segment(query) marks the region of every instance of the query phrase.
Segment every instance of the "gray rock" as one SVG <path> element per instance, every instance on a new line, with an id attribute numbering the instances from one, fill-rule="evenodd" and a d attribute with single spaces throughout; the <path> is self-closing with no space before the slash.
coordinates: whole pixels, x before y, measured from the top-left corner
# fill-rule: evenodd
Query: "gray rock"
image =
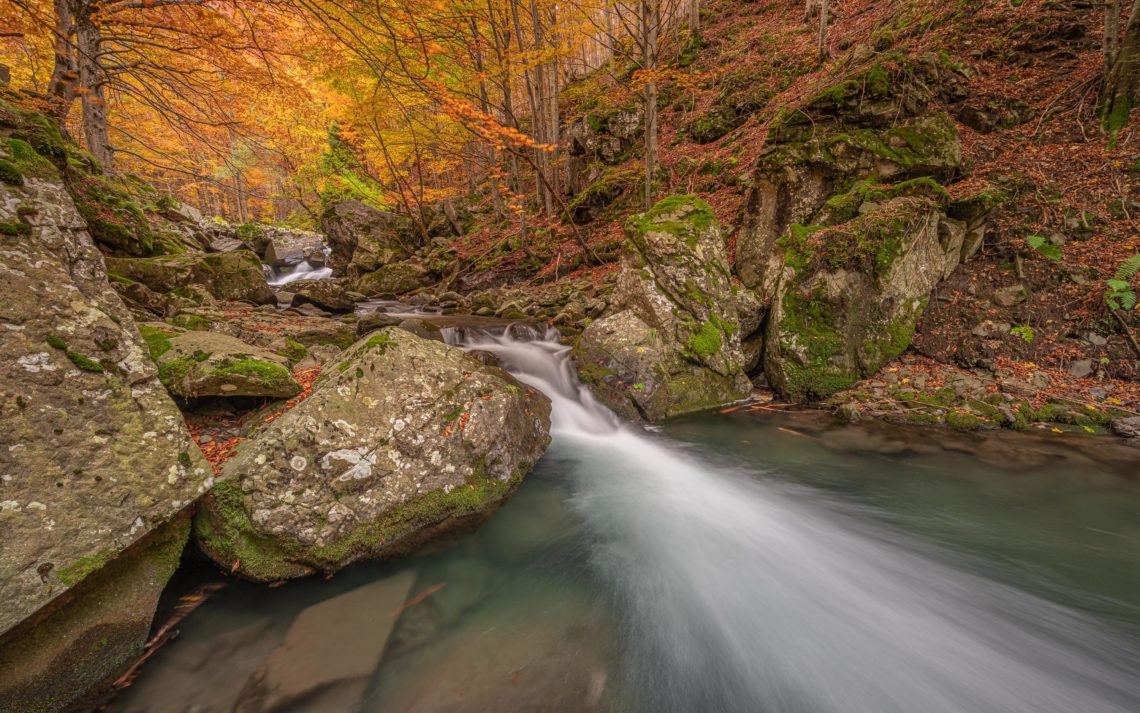
<path id="1" fill-rule="evenodd" d="M 495 367 L 485 366 L 457 349 L 393 328 L 385 328 L 360 340 L 317 380 L 312 394 L 241 444 L 223 473 L 231 479 L 215 487 L 195 518 L 195 533 L 202 548 L 218 562 L 248 578 L 265 581 L 302 576 L 315 570 L 335 571 L 359 559 L 385 557 L 408 552 L 430 538 L 483 521 L 516 487 L 549 443 L 549 400 Z"/>
<path id="2" fill-rule="evenodd" d="M 1078 378 L 1084 378 L 1093 373 L 1093 364 L 1092 359 L 1083 359 L 1072 362 L 1069 368 L 1069 372 L 1074 376 Z"/>
<path id="3" fill-rule="evenodd" d="M 994 291 L 992 299 L 994 303 L 1001 307 L 1011 307 L 1023 302 L 1027 299 L 1028 294 L 1024 286 L 1018 284 L 999 288 Z"/>
<path id="4" fill-rule="evenodd" d="M 788 398 L 799 400 L 823 399 L 875 373 L 907 347 L 930 294 L 956 261 L 958 254 L 941 243 L 947 233 L 937 230 L 942 214 L 939 205 L 924 197 L 901 197 L 882 202 L 882 210 L 858 216 L 836 228 L 846 234 L 870 236 L 863 249 L 874 260 L 854 251 L 839 264 L 803 239 L 790 244 L 767 323 L 764 370 L 774 387 Z M 889 252 L 879 246 L 891 246 Z"/>
<path id="5" fill-rule="evenodd" d="M 1103 346 L 1107 345 L 1107 339 L 1104 337 L 1094 332 L 1088 332 L 1083 339 L 1094 346 Z"/>
<path id="6" fill-rule="evenodd" d="M 289 290 L 295 294 L 292 304 L 296 305 L 308 303 L 332 313 L 341 313 L 352 312 L 355 302 L 345 289 L 336 280 L 325 280 L 299 280 L 289 284 Z"/>
<path id="7" fill-rule="evenodd" d="M 374 271 L 389 263 L 409 257 L 422 245 L 422 240 L 406 217 L 373 208 L 355 200 L 346 200 L 333 203 L 321 217 L 321 228 L 327 239 L 331 253 L 328 262 L 336 274 L 354 277 Z"/>
<path id="8" fill-rule="evenodd" d="M 45 700 L 64 708 L 122 666 L 145 642 L 157 598 L 181 552 L 185 524 L 160 534 L 154 530 L 174 518 L 208 487 L 213 473 L 189 435 L 178 411 L 158 379 L 156 369 L 126 307 L 108 283 L 104 261 L 63 184 L 45 168 L 45 178 L 26 176 L 22 186 L 0 184 L 0 223 L 25 226 L 20 236 L 0 236 L 0 497 L 0 705 L 7 710 L 42 710 Z M 0 141 L 0 157 L 8 146 Z"/>
<path id="9" fill-rule="evenodd" d="M 1140 416 L 1132 416 L 1111 421 L 1110 427 L 1114 433 L 1124 438 L 1133 439 L 1140 439 Z"/>

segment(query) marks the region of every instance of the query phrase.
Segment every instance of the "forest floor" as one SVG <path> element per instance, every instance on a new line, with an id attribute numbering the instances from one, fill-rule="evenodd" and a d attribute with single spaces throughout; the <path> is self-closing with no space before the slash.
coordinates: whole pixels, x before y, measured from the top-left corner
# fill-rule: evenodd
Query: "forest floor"
<path id="1" fill-rule="evenodd" d="M 849 0 L 838 4 L 828 43 L 829 60 L 817 61 L 814 22 L 804 23 L 800 4 L 708 0 L 698 53 L 662 92 L 673 98 L 661 111 L 661 193 L 697 193 L 712 206 L 722 224 L 730 253 L 749 187 L 752 161 L 765 143 L 769 124 L 779 108 L 803 100 L 884 53 L 934 54 L 965 72 L 967 97 L 948 109 L 958 122 L 964 157 L 962 176 L 947 187 L 955 198 L 994 186 L 1010 198 L 992 213 L 983 249 L 938 288 L 918 328 L 912 347 L 900 361 L 831 403 L 863 403 L 867 412 L 905 417 L 920 410 L 913 401 L 925 396 L 982 423 L 1003 418 L 969 403 L 985 393 L 1013 391 L 1017 404 L 1067 403 L 1081 411 L 1080 425 L 1087 428 L 1087 413 L 1140 414 L 1140 356 L 1105 303 L 1105 282 L 1125 259 L 1140 251 L 1140 138 L 1136 120 L 1113 138 L 1104 133 L 1096 112 L 1102 62 L 1098 39 L 1103 29 L 1103 7 L 1086 0 L 1026 0 L 1014 10 L 1003 3 Z M 545 281 L 571 273 L 604 282 L 615 274 L 615 263 L 567 271 L 581 251 L 572 235 L 564 234 L 543 260 L 521 249 L 505 250 L 480 265 L 502 279 Z M 759 89 L 774 97 L 739 127 L 712 143 L 695 143 L 684 128 L 726 92 Z M 582 231 L 595 253 L 616 257 L 626 216 L 638 212 L 640 196 L 623 195 Z M 502 226 L 487 226 L 460 240 L 461 257 L 485 256 L 501 236 Z M 636 102 L 622 83 L 606 77 L 589 79 L 614 106 Z M 1060 248 L 1060 259 L 1051 259 L 1026 245 L 1030 235 L 1039 235 Z M 968 377 L 982 385 L 946 403 L 946 384 Z M 1021 284 L 1027 289 L 1015 304 L 1001 305 L 993 298 L 997 289 Z M 1135 310 L 1125 317 L 1133 331 L 1140 326 Z M 903 390 L 885 380 L 902 372 Z"/>

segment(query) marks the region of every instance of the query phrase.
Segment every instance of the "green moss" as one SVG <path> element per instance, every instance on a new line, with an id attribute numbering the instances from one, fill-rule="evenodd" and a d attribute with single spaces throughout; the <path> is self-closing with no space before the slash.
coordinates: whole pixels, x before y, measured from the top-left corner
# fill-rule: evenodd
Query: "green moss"
<path id="1" fill-rule="evenodd" d="M 15 236 L 21 236 L 31 233 L 31 225 L 25 222 L 10 222 L 0 221 L 0 235 Z"/>
<path id="2" fill-rule="evenodd" d="M 381 355 L 385 353 L 389 347 L 393 346 L 394 341 L 390 335 L 383 331 L 379 331 L 371 336 L 365 343 L 365 349 L 378 351 Z"/>
<path id="3" fill-rule="evenodd" d="M 95 373 L 101 373 L 105 371 L 104 367 L 98 362 L 80 353 L 74 351 L 70 349 L 66 341 L 57 335 L 49 335 L 45 340 L 50 346 L 64 352 L 65 356 L 78 368 L 84 371 Z"/>
<path id="4" fill-rule="evenodd" d="M 695 246 L 700 233 L 715 224 L 715 216 L 711 208 L 705 201 L 693 194 L 669 196 L 661 200 L 645 213 L 631 217 L 627 223 L 627 230 L 636 244 L 650 231 L 661 231 L 669 233 L 691 246 Z"/>
<path id="5" fill-rule="evenodd" d="M 9 158 L 8 161 L 24 178 L 59 179 L 58 170 L 48 159 L 41 155 L 27 142 L 18 138 L 8 138 L 0 140 L 0 142 L 5 142 Z"/>
<path id="6" fill-rule="evenodd" d="M 709 357 L 719 352 L 723 344 L 723 335 L 721 329 L 710 321 L 701 324 L 700 329 L 689 337 L 686 347 L 694 354 L 700 357 Z"/>
<path id="7" fill-rule="evenodd" d="M 211 320 L 198 315 L 187 313 L 180 313 L 171 318 L 170 323 L 175 326 L 195 331 L 209 331 L 213 324 Z"/>
<path id="8" fill-rule="evenodd" d="M 261 239 L 264 235 L 264 229 L 260 226 L 254 223 L 247 222 L 238 226 L 235 232 L 238 239 L 246 243 L 255 242 Z"/>
<path id="9" fill-rule="evenodd" d="M 257 380 L 269 384 L 277 384 L 286 382 L 292 379 L 292 374 L 288 369 L 278 364 L 254 359 L 242 359 L 232 363 L 218 366 L 214 371 L 220 375 L 229 375 L 240 376 Z"/>
<path id="10" fill-rule="evenodd" d="M 379 521 L 361 524 L 346 536 L 323 546 L 311 546 L 284 536 L 273 539 L 261 535 L 250 520 L 244 505 L 244 496 L 237 481 L 226 481 L 215 486 L 205 507 L 200 510 L 194 521 L 195 531 L 204 548 L 220 561 L 239 563 L 241 572 L 250 578 L 266 581 L 304 575 L 315 569 L 333 570 L 353 560 L 398 552 L 402 541 L 415 533 L 447 519 L 474 515 L 496 505 L 516 488 L 529 464 L 517 470 L 508 480 L 484 479 L 478 469 L 466 487 L 458 487 L 449 492 L 437 490 L 415 497 L 388 512 Z"/>
<path id="11" fill-rule="evenodd" d="M 181 356 L 158 363 L 158 375 L 160 380 L 169 391 L 176 393 L 182 393 L 181 384 L 194 367 L 197 362 L 192 356 Z"/>
<path id="12" fill-rule="evenodd" d="M 293 365 L 306 357 L 308 352 L 305 346 L 292 338 L 287 336 L 285 346 L 278 350 L 277 354 L 286 357 Z"/>
<path id="13" fill-rule="evenodd" d="M 148 347 L 149 353 L 152 359 L 156 361 L 171 348 L 170 338 L 177 335 L 177 332 L 165 330 L 161 328 L 146 324 L 139 324 L 138 327 L 140 333 Z"/>
<path id="14" fill-rule="evenodd" d="M 65 586 L 71 587 L 78 583 L 94 572 L 102 568 L 115 555 L 113 550 L 107 549 L 93 555 L 79 559 L 73 563 L 59 569 L 59 578 Z"/>
<path id="15" fill-rule="evenodd" d="M 0 159 L 0 182 L 16 186 L 22 186 L 24 183 L 24 177 L 15 164 L 4 159 Z"/>
<path id="16" fill-rule="evenodd" d="M 951 411 L 945 415 L 946 424 L 955 430 L 966 431 L 976 430 L 982 426 L 981 420 L 975 414 L 959 411 Z"/>

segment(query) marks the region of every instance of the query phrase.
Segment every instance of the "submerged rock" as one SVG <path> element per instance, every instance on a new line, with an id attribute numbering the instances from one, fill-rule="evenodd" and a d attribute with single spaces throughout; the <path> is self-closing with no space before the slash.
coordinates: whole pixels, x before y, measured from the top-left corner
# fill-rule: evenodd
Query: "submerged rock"
<path id="1" fill-rule="evenodd" d="M 281 645 L 271 653 L 246 684 L 233 710 L 237 713 L 268 713 L 288 710 L 301 701 L 312 707 L 316 696 L 326 695 L 334 688 L 338 705 L 334 707 L 315 706 L 313 710 L 345 711 L 357 709 L 372 676 L 380 662 L 401 607 L 408 598 L 416 579 L 415 572 L 407 571 L 389 578 L 360 587 L 350 592 L 325 600 L 302 611 L 290 627 Z"/>
<path id="2" fill-rule="evenodd" d="M 120 281 L 125 280 L 141 283 L 157 293 L 178 296 L 190 286 L 197 284 L 217 300 L 239 300 L 269 305 L 276 301 L 273 291 L 266 282 L 262 264 L 255 254 L 246 249 L 220 253 L 191 253 L 144 258 L 107 258 L 107 270 Z"/>
<path id="3" fill-rule="evenodd" d="M 710 208 L 695 196 L 675 196 L 662 200 L 650 211 L 629 221 L 627 247 L 612 302 L 614 313 L 587 326 L 574 352 L 582 376 L 602 401 L 624 415 L 656 420 L 745 398 L 752 389 L 744 373 L 745 359 L 740 342 L 740 322 L 719 229 Z"/>
<path id="4" fill-rule="evenodd" d="M 316 382 L 313 394 L 253 435 L 225 467 L 227 481 L 216 486 L 195 518 L 195 533 L 203 549 L 218 562 L 254 580 L 274 580 L 339 569 L 354 561 L 405 553 L 434 536 L 481 522 L 510 495 L 549 443 L 549 402 L 543 395 L 517 382 L 502 370 L 479 363 L 459 350 L 395 328 L 384 328 L 358 342 Z"/>
<path id="5" fill-rule="evenodd" d="M 144 645 L 159 592 L 175 567 L 185 536 L 185 524 L 163 528 L 208 487 L 212 473 L 159 380 L 131 316 L 108 282 L 103 260 L 73 202 L 58 178 L 26 171 L 20 185 L 0 184 L 0 224 L 14 228 L 0 232 L 0 469 L 0 697 L 3 710 L 56 710 L 66 707 L 117 670 Z M 0 140 L 0 156 L 10 149 L 7 140 Z"/>

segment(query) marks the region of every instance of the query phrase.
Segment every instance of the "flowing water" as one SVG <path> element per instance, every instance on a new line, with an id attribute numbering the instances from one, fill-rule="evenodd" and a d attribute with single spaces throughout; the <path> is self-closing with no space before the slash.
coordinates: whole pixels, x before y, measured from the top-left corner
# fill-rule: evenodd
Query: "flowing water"
<path id="1" fill-rule="evenodd" d="M 302 260 L 293 264 L 275 267 L 270 265 L 263 265 L 266 275 L 267 284 L 273 287 L 281 287 L 300 280 L 317 280 L 330 279 L 333 274 L 332 268 L 327 266 L 323 262 L 317 263 L 306 260 Z M 331 252 L 329 248 L 325 246 L 324 250 L 326 259 Z"/>
<path id="2" fill-rule="evenodd" d="M 903 436 L 787 427 L 788 422 L 737 414 L 694 416 L 655 432 L 622 423 L 577 384 L 563 346 L 552 340 L 466 332 L 451 333 L 467 347 L 493 351 L 512 374 L 547 394 L 553 402 L 553 444 L 514 498 L 478 532 L 441 551 L 401 562 L 357 566 L 327 582 L 305 581 L 274 590 L 239 584 L 228 586 L 182 623 L 182 635 L 146 667 L 138 682 L 111 706 L 113 711 L 227 711 L 298 613 L 319 602 L 402 572 L 415 571 L 417 602 L 400 611 L 378 667 L 339 704 L 296 701 L 289 711 L 493 711 L 582 711 L 709 713 L 955 712 L 1136 713 L 1140 705 L 1140 486 L 1129 474 L 1083 454 L 1043 453 L 1033 441 L 1000 441 L 1017 471 L 998 466 L 988 442 L 942 449 L 929 435 L 911 447 L 883 448 Z M 375 613 L 345 610 L 338 617 L 367 617 Z"/>

